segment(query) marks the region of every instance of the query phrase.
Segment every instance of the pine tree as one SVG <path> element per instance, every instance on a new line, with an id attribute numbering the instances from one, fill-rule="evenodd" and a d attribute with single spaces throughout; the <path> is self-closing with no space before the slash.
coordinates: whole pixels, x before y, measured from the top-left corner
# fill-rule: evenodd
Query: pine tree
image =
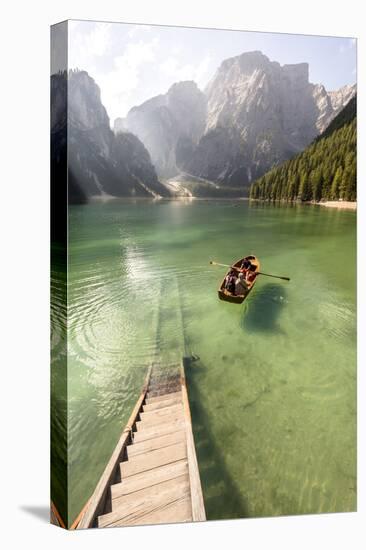
<path id="1" fill-rule="evenodd" d="M 311 187 L 309 178 L 308 174 L 305 172 L 301 175 L 300 180 L 299 193 L 299 197 L 302 201 L 306 201 L 311 200 Z"/>
<path id="2" fill-rule="evenodd" d="M 323 182 L 321 169 L 320 164 L 312 173 L 311 181 L 312 185 L 312 199 L 316 201 L 320 200 L 322 196 L 322 186 Z"/>
<path id="3" fill-rule="evenodd" d="M 332 200 L 336 200 L 339 198 L 340 194 L 340 188 L 342 180 L 343 170 L 341 166 L 339 166 L 336 172 L 332 183 L 331 190 L 331 198 Z"/>

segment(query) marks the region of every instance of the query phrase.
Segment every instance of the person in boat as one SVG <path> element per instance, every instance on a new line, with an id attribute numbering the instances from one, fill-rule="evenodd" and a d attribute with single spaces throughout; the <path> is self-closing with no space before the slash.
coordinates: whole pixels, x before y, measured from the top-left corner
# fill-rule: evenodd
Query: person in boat
<path id="1" fill-rule="evenodd" d="M 225 279 L 225 287 L 229 292 L 234 294 L 235 290 L 236 274 L 236 272 L 232 269 L 228 274 Z"/>
<path id="2" fill-rule="evenodd" d="M 239 272 L 238 276 L 235 283 L 235 295 L 241 295 L 245 294 L 248 289 L 248 287 L 243 273 Z"/>
<path id="3" fill-rule="evenodd" d="M 250 261 L 250 260 L 247 259 L 245 257 L 241 263 L 240 268 L 243 269 L 248 270 L 250 269 L 252 265 Z"/>
<path id="4" fill-rule="evenodd" d="M 246 283 L 250 285 L 251 284 L 253 283 L 257 275 L 257 273 L 249 270 L 247 272 L 246 270 L 245 279 Z"/>

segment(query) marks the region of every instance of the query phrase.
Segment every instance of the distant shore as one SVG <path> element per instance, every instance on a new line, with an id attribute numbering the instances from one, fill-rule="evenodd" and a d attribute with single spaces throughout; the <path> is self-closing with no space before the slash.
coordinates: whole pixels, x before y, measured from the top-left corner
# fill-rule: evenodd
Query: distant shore
<path id="1" fill-rule="evenodd" d="M 357 202 L 355 201 L 324 201 L 326 202 L 321 202 L 315 203 L 313 204 L 318 204 L 318 205 L 327 207 L 332 208 L 348 209 L 352 210 L 356 210 L 357 208 Z"/>
<path id="2" fill-rule="evenodd" d="M 330 208 L 346 209 L 351 210 L 357 210 L 357 201 L 302 201 L 284 201 L 286 200 L 271 201 L 267 199 L 263 200 L 264 199 L 250 199 L 250 201 L 255 202 L 263 202 L 268 203 L 272 202 L 274 203 L 291 204 L 295 205 L 298 204 L 302 204 L 324 206 Z"/>
<path id="3" fill-rule="evenodd" d="M 166 201 L 179 201 L 183 202 L 202 201 L 224 201 L 237 202 L 246 201 L 263 203 L 284 204 L 307 204 L 323 206 L 330 208 L 346 209 L 351 210 L 357 210 L 357 201 L 325 201 L 321 202 L 311 201 L 289 201 L 281 200 L 275 201 L 259 199 L 252 199 L 248 197 L 225 197 L 201 196 L 201 197 L 190 195 L 179 195 L 167 197 L 148 197 L 132 196 L 120 197 L 104 194 L 90 197 L 90 202 L 106 202 L 115 200 L 130 201 L 134 202 L 143 201 L 151 201 L 155 202 Z"/>

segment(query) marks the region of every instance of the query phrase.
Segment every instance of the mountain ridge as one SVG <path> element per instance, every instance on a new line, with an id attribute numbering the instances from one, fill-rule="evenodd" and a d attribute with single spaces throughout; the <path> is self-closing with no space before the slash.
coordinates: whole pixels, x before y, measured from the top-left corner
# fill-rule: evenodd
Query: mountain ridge
<path id="1" fill-rule="evenodd" d="M 61 173 L 63 165 L 67 162 L 68 178 L 68 195 L 69 203 L 84 203 L 95 197 L 101 198 L 138 196 L 145 197 L 154 197 L 169 196 L 168 190 L 159 181 L 147 150 L 134 134 L 128 133 L 116 136 L 111 130 L 108 114 L 101 101 L 99 87 L 86 71 L 70 71 L 51 76 L 52 111 L 51 116 L 51 159 L 53 174 Z M 67 138 L 64 130 L 67 124 Z M 63 185 L 64 181 L 56 184 Z"/>
<path id="2" fill-rule="evenodd" d="M 309 83 L 309 63 L 280 65 L 277 61 L 272 61 L 258 50 L 223 60 L 203 92 L 189 93 L 184 98 L 187 104 L 194 105 L 194 101 L 199 101 L 200 122 L 193 137 L 186 131 L 180 131 L 173 105 L 164 100 L 169 93 L 157 96 L 148 100 L 141 105 L 133 107 L 123 121 L 124 128 L 138 135 L 149 151 L 159 174 L 162 178 L 170 178 L 185 172 L 224 186 L 235 186 L 247 191 L 251 182 L 259 177 L 274 165 L 279 164 L 302 150 L 320 133 L 325 129 L 331 120 L 355 91 L 355 86 L 348 85 L 328 93 L 322 84 Z M 184 83 L 177 83 L 170 88 L 178 87 Z"/>

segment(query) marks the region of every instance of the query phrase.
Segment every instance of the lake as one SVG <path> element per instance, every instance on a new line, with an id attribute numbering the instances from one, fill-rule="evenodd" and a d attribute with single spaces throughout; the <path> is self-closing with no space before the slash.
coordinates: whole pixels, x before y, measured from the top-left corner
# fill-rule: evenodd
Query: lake
<path id="1" fill-rule="evenodd" d="M 157 357 L 164 365 L 179 361 L 184 354 L 193 358 L 186 370 L 199 467 L 208 519 L 353 511 L 356 507 L 356 213 L 307 205 L 276 205 L 220 200 L 171 201 L 118 200 L 69 208 L 68 371 L 68 447 L 69 517 L 74 519 L 92 492 L 138 396 L 148 365 Z M 290 282 L 260 276 L 249 298 L 240 306 L 219 301 L 216 292 L 226 269 L 209 265 L 210 259 L 228 264 L 251 252 L 260 258 L 262 271 L 290 277 Z M 55 396 L 63 379 L 61 358 L 54 360 L 52 392 Z M 53 286 L 58 286 L 57 272 L 53 274 Z M 159 314 L 163 322 L 157 328 Z"/>

